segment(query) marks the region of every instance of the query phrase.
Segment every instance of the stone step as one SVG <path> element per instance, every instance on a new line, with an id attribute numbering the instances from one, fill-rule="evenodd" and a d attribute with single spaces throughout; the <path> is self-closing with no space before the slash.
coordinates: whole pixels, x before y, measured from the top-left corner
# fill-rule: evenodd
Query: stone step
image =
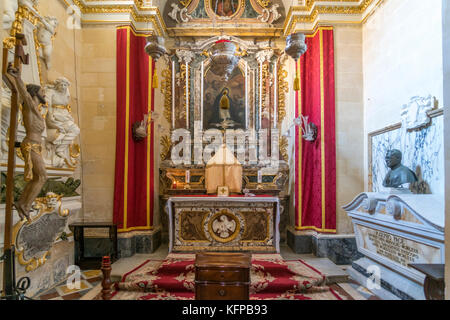
<path id="1" fill-rule="evenodd" d="M 338 283 L 348 282 L 349 276 L 347 272 L 341 267 L 337 265 L 333 262 L 327 258 L 319 258 L 311 254 L 303 254 L 299 255 L 302 260 L 313 267 L 321 272 L 326 276 L 327 280 L 327 284 L 331 284 Z"/>

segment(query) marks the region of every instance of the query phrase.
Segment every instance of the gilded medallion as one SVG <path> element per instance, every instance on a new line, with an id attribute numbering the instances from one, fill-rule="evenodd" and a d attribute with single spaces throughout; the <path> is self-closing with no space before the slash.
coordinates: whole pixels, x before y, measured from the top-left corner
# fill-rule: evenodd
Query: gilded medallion
<path id="1" fill-rule="evenodd" d="M 235 239 L 239 233 L 240 229 L 240 223 L 236 216 L 224 210 L 215 214 L 211 219 L 208 226 L 209 233 L 214 240 L 224 243 L 229 242 Z"/>

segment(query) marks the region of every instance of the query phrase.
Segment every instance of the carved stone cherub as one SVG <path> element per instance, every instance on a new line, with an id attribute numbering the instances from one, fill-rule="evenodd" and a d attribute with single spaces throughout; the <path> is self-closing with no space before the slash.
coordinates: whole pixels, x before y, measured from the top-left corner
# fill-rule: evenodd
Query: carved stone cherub
<path id="1" fill-rule="evenodd" d="M 51 69 L 51 59 L 53 48 L 53 38 L 56 33 L 56 29 L 58 25 L 58 21 L 55 17 L 45 16 L 41 21 L 41 23 L 38 28 L 37 35 L 38 40 L 41 45 L 39 52 L 41 56 L 45 62 L 47 69 Z"/>
<path id="2" fill-rule="evenodd" d="M 390 169 L 387 174 L 383 182 L 383 186 L 393 188 L 400 188 L 403 184 L 416 182 L 417 178 L 414 172 L 405 166 L 401 164 L 402 156 L 402 152 L 396 149 L 391 150 L 387 151 L 385 159 L 387 165 Z"/>
<path id="3" fill-rule="evenodd" d="M 15 20 L 15 16 L 16 12 L 18 9 L 18 1 L 16 0 L 1 0 L 4 1 L 3 13 L 3 27 L 5 30 L 9 30 Z"/>

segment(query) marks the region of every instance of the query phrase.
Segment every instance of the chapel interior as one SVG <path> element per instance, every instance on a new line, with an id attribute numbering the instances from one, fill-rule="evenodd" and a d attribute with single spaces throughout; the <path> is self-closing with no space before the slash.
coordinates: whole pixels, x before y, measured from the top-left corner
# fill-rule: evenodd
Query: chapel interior
<path id="1" fill-rule="evenodd" d="M 241 0 L 1 0 L 0 5 L 1 64 L 0 149 L 1 192 L 0 203 L 0 298 L 9 300 L 450 300 L 449 280 L 450 212 L 450 3 L 446 0 Z"/>

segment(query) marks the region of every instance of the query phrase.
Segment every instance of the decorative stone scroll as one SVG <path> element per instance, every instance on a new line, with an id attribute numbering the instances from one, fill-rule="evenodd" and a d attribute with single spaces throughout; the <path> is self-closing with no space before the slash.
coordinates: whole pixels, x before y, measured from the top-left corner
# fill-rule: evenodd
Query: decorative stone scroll
<path id="1" fill-rule="evenodd" d="M 431 122 L 431 118 L 428 114 L 429 111 L 435 108 L 436 98 L 430 95 L 426 97 L 415 96 L 411 98 L 408 104 L 402 105 L 402 111 L 401 115 L 402 119 L 402 127 L 406 130 L 410 130 L 419 129 L 427 125 Z"/>
<path id="2" fill-rule="evenodd" d="M 31 224 L 24 221 L 19 222 L 14 228 L 14 237 L 19 263 L 25 266 L 25 270 L 29 272 L 34 270 L 45 263 L 52 247 L 57 238 L 60 237 L 66 226 L 69 214 L 69 210 L 63 208 L 62 197 L 53 193 L 49 192 L 45 198 L 37 198 L 35 208 L 39 213 L 33 218 Z"/>

